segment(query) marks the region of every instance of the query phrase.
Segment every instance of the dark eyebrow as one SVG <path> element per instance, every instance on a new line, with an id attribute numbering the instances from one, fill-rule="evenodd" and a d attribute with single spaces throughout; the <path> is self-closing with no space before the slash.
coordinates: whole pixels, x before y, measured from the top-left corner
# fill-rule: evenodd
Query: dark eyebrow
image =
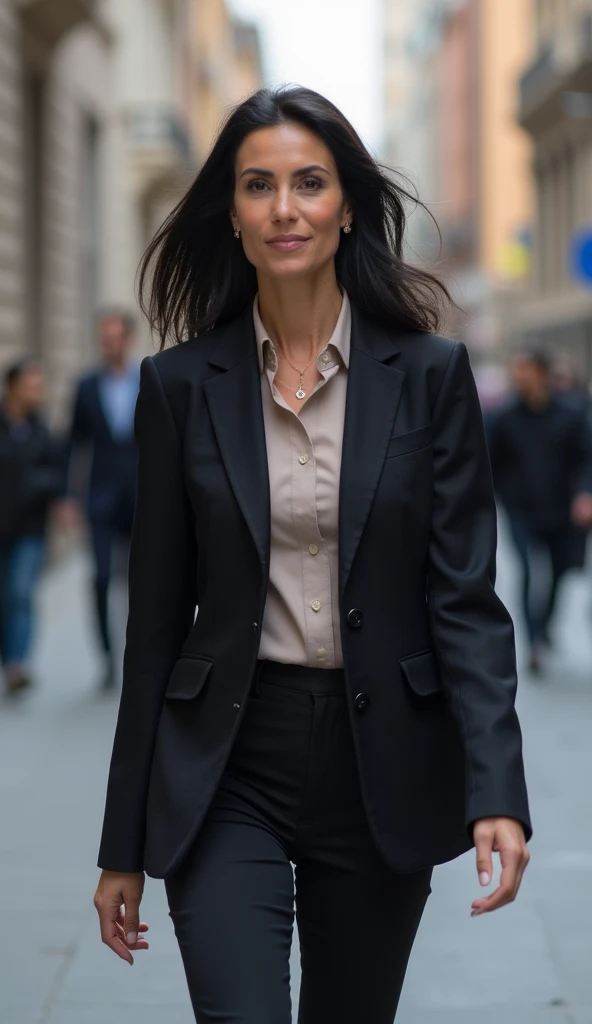
<path id="1" fill-rule="evenodd" d="M 320 165 L 310 165 L 310 166 L 298 169 L 292 172 L 292 177 L 301 177 L 316 171 L 320 171 L 330 176 L 330 172 L 325 168 Z M 254 167 L 250 167 L 241 172 L 240 177 L 250 174 L 265 178 L 273 178 L 274 174 L 272 171 Z"/>

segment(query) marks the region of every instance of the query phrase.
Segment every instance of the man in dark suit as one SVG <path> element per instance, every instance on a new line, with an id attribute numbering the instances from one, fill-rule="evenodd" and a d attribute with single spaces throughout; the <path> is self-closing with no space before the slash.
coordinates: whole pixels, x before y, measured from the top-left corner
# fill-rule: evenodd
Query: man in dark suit
<path id="1" fill-rule="evenodd" d="M 549 640 L 548 631 L 555 605 L 559 582 L 568 569 L 583 567 L 587 532 L 592 516 L 592 434 L 584 409 L 553 393 L 549 362 L 544 352 L 533 349 L 517 353 L 511 359 L 510 370 L 516 398 L 489 419 L 490 454 L 496 490 L 507 512 L 512 535 L 523 573 L 523 608 L 531 646 L 530 669 L 536 672 L 541 668 L 541 653 Z M 549 564 L 546 585 L 532 586 L 533 554 L 545 553 Z"/>
<path id="2" fill-rule="evenodd" d="M 75 521 L 81 504 L 85 506 L 89 525 L 95 569 L 94 588 L 94 607 L 98 632 L 106 663 L 103 685 L 106 690 L 114 686 L 114 659 L 108 612 L 108 598 L 114 542 L 121 541 L 126 557 L 130 538 L 135 498 L 137 457 L 133 436 L 134 411 L 139 387 L 139 366 L 129 357 L 134 335 L 133 319 L 126 313 L 116 310 L 100 313 L 98 322 L 101 362 L 99 367 L 81 378 L 76 391 L 71 425 L 66 448 L 66 470 L 65 499 L 61 509 L 62 523 L 68 525 Z"/>

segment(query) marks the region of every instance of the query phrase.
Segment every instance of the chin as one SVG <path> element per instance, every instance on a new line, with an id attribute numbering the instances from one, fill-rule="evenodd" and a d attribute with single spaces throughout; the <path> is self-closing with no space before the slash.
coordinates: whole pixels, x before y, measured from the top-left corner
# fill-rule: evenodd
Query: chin
<path id="1" fill-rule="evenodd" d="M 307 262 L 300 262 L 296 260 L 284 260 L 280 261 L 275 261 L 266 267 L 265 271 L 270 277 L 284 280 L 292 278 L 300 278 L 304 276 L 309 276 L 315 272 L 316 267 L 312 266 Z"/>

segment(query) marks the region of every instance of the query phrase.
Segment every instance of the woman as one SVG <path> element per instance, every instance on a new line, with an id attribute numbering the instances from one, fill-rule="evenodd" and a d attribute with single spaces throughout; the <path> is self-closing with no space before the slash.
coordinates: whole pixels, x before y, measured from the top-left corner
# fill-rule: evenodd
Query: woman
<path id="1" fill-rule="evenodd" d="M 475 846 L 481 884 L 492 881 L 492 850 L 502 852 L 501 886 L 473 903 L 473 914 L 492 911 L 515 898 L 528 857 L 529 817 L 516 712 L 512 621 L 494 593 L 495 512 L 479 407 L 464 346 L 436 337 L 438 284 L 402 260 L 405 194 L 376 164 L 339 110 L 313 91 L 295 88 L 258 92 L 232 112 L 195 182 L 147 251 L 142 278 L 154 268 L 148 313 L 162 340 L 192 339 L 144 360 L 136 423 L 140 480 L 130 562 L 130 606 L 122 697 L 109 782 L 96 901 L 104 941 L 125 960 L 147 945 L 138 915 L 144 872 L 164 879 L 197 1020 L 287 1024 L 291 1020 L 288 963 L 295 899 L 302 959 L 299 1022 L 386 1024 L 394 1019 L 406 965 L 430 886 L 431 868 Z"/>
<path id="2" fill-rule="evenodd" d="M 59 489 L 60 479 L 57 449 L 40 414 L 45 392 L 44 374 L 37 361 L 27 358 L 9 367 L 5 374 L 3 399 L 0 409 L 0 642 L 6 689 L 11 694 L 30 686 L 31 678 L 28 663 L 34 624 L 33 596 L 42 565 L 45 545 L 44 537 L 49 506 Z"/>

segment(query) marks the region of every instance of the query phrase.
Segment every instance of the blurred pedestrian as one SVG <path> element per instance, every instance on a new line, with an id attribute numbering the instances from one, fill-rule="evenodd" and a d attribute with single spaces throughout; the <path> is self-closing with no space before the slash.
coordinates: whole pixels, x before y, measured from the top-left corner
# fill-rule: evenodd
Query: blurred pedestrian
<path id="1" fill-rule="evenodd" d="M 57 497 L 60 485 L 59 452 L 41 413 L 45 392 L 45 380 L 41 366 L 35 359 L 26 358 L 10 366 L 4 377 L 4 389 L 0 411 L 0 642 L 6 690 L 13 692 L 26 688 L 32 681 L 28 662 L 34 630 L 34 595 L 44 558 L 46 529 L 51 502 Z"/>
<path id="2" fill-rule="evenodd" d="M 290 1023 L 289 956 L 296 910 L 302 960 L 300 1024 L 393 1024 L 407 963 L 430 889 L 432 867 L 475 846 L 480 885 L 493 882 L 493 851 L 502 851 L 501 883 L 472 902 L 472 915 L 492 912 L 515 898 L 527 863 L 530 825 L 515 699 L 516 673 L 511 619 L 494 590 L 496 512 L 478 398 L 465 346 L 436 336 L 442 285 L 402 258 L 406 199 L 393 178 L 377 165 L 347 120 L 327 99 L 306 89 L 261 90 L 232 112 L 194 184 L 149 249 L 143 269 L 154 269 L 149 307 L 164 348 L 169 335 L 177 344 L 144 361 L 137 415 L 138 498 L 130 558 L 130 599 L 122 695 L 109 779 L 96 899 L 103 941 L 127 962 L 148 946 L 139 914 L 145 870 L 165 882 L 197 1021 Z"/>
<path id="3" fill-rule="evenodd" d="M 550 628 L 560 581 L 568 569 L 583 567 L 587 533 L 592 520 L 592 435 L 585 411 L 580 405 L 565 400 L 553 391 L 549 357 L 541 350 L 533 348 L 516 353 L 510 360 L 510 376 L 516 396 L 489 421 L 490 456 L 496 491 L 506 510 L 514 543 L 522 568 L 522 601 L 530 645 L 530 670 L 540 671 L 544 651 L 551 641 Z M 541 555 L 546 557 L 548 568 L 543 581 L 535 570 Z"/>
<path id="4" fill-rule="evenodd" d="M 93 602 L 96 626 L 105 661 L 102 687 L 110 690 L 115 684 L 115 666 L 113 640 L 109 617 L 109 594 L 115 544 L 122 550 L 126 563 L 134 509 L 137 455 L 133 437 L 134 412 L 139 386 L 139 365 L 130 357 L 135 335 L 133 318 L 125 312 L 107 309 L 97 317 L 101 364 L 81 379 L 76 390 L 72 420 L 66 450 L 66 500 L 62 502 L 59 513 L 63 526 L 71 526 L 79 520 L 81 505 L 85 506 L 89 527 L 94 565 Z"/>

